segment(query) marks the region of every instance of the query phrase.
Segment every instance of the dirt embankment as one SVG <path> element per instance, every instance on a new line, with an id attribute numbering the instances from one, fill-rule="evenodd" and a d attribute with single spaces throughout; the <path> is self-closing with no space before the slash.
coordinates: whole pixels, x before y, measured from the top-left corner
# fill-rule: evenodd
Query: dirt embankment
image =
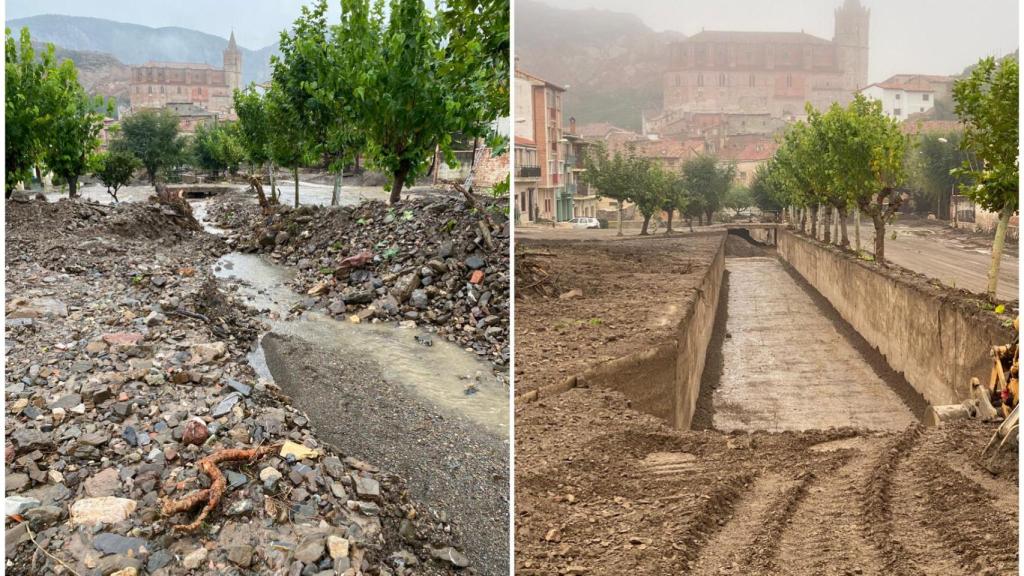
<path id="1" fill-rule="evenodd" d="M 1017 572 L 1017 454 L 1010 452 L 991 469 L 979 456 L 995 426 L 989 423 L 965 422 L 939 429 L 912 426 L 901 432 L 870 432 L 848 429 L 774 433 L 762 432 L 678 431 L 650 415 L 637 412 L 622 394 L 606 389 L 579 387 L 532 402 L 519 402 L 516 408 L 516 573 L 525 575 L 684 574 L 712 575 L 925 574 L 1011 574 Z M 645 311 L 665 306 L 680 279 L 663 272 L 666 255 L 644 254 L 642 262 L 592 264 L 622 287 L 636 285 L 638 289 L 618 298 L 619 324 L 599 339 L 585 339 L 588 358 L 618 355 L 616 330 L 630 341 L 643 341 Z M 562 374 L 578 371 L 576 356 L 554 368 L 540 358 L 559 358 L 567 333 L 552 329 L 564 317 L 560 301 L 537 297 L 516 308 L 518 337 L 517 390 L 548 382 Z M 610 247 L 596 241 L 587 246 L 547 244 L 548 270 L 561 272 Z M 582 339 L 570 331 L 570 346 Z"/>
<path id="2" fill-rule="evenodd" d="M 558 382 L 597 363 L 621 357 L 661 342 L 674 332 L 694 291 L 720 247 L 721 234 L 668 238 L 588 242 L 556 241 L 519 241 L 516 247 L 516 395 Z"/>
<path id="3" fill-rule="evenodd" d="M 199 225 L 187 215 L 158 206 L 129 203 L 107 208 L 65 201 L 52 204 L 7 202 L 5 429 L 6 478 L 7 518 L 8 574 L 94 574 L 172 574 L 224 572 L 271 573 L 361 570 L 365 573 L 453 573 L 466 559 L 455 547 L 461 543 L 446 514 L 410 499 L 405 481 L 368 463 L 345 457 L 311 431 L 309 417 L 288 405 L 274 388 L 257 378 L 245 357 L 262 326 L 238 300 L 219 291 L 209 267 L 228 248 L 222 240 L 197 230 Z M 257 461 L 221 465 L 227 480 L 225 495 L 196 533 L 180 533 L 172 527 L 190 522 L 199 510 L 165 516 L 162 501 L 180 499 L 210 486 L 210 479 L 197 471 L 197 461 L 222 449 L 251 449 L 289 440 L 318 453 L 283 456 L 277 450 Z"/>

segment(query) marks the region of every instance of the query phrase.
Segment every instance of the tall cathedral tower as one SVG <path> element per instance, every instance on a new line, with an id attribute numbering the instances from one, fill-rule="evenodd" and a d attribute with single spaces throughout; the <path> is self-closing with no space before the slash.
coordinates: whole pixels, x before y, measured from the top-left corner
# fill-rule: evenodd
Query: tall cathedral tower
<path id="1" fill-rule="evenodd" d="M 232 30 L 228 45 L 223 54 L 223 60 L 225 75 L 225 79 L 230 91 L 243 88 L 242 87 L 242 56 L 240 51 L 237 46 L 233 31 Z"/>
<path id="2" fill-rule="evenodd" d="M 857 0 L 845 0 L 842 6 L 835 10 L 835 31 L 833 41 L 837 48 L 838 61 L 844 73 L 844 80 L 850 90 L 858 90 L 868 85 L 868 60 L 870 11 Z"/>

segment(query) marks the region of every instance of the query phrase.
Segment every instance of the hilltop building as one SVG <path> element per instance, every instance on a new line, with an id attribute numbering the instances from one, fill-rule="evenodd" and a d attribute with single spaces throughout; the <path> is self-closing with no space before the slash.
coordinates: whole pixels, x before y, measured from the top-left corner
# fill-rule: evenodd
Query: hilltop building
<path id="1" fill-rule="evenodd" d="M 215 115 L 232 116 L 234 90 L 242 88 L 241 73 L 242 57 L 232 31 L 227 48 L 223 51 L 223 69 L 217 69 L 207 64 L 193 63 L 148 62 L 140 66 L 132 66 L 129 89 L 130 106 L 133 111 L 146 108 L 164 108 L 174 104 L 177 110 L 191 104 L 189 110 L 200 109 Z"/>
<path id="2" fill-rule="evenodd" d="M 867 86 L 859 92 L 870 98 L 881 101 L 884 114 L 902 121 L 908 120 L 911 115 L 926 113 L 933 110 L 937 97 L 950 101 L 952 93 L 953 78 L 945 76 L 910 74 L 900 74 Z"/>
<path id="3" fill-rule="evenodd" d="M 842 6 L 836 9 L 834 34 L 831 41 L 802 32 L 703 31 L 671 46 L 670 66 L 663 76 L 663 100 L 661 114 L 644 122 L 644 133 L 672 134 L 680 118 L 692 113 L 716 113 L 750 115 L 767 115 L 772 118 L 793 119 L 803 116 L 805 102 L 824 109 L 833 102 L 849 103 L 856 92 L 867 85 L 870 11 L 857 0 L 845 0 Z"/>

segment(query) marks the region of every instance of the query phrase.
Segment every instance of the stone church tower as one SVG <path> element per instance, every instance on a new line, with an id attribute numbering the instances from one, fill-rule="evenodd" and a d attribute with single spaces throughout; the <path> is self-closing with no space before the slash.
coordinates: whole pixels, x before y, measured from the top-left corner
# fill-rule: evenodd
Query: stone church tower
<path id="1" fill-rule="evenodd" d="M 240 51 L 237 46 L 233 31 L 232 31 L 227 48 L 223 53 L 223 65 L 225 76 L 225 80 L 231 94 L 235 89 L 242 90 L 242 56 Z"/>
<path id="2" fill-rule="evenodd" d="M 844 72 L 844 82 L 850 89 L 859 90 L 868 84 L 869 22 L 870 12 L 866 7 L 862 6 L 859 0 L 845 0 L 844 4 L 835 10 L 835 30 L 833 42 L 836 46 L 839 66 Z"/>

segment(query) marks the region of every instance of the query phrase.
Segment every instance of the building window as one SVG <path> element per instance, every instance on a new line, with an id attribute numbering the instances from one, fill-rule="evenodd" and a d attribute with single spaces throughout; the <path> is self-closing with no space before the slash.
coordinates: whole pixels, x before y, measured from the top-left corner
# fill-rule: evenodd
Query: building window
<path id="1" fill-rule="evenodd" d="M 675 87 L 676 85 L 677 87 L 681 85 L 681 79 L 679 74 L 676 74 L 674 79 L 675 83 Z"/>
<path id="2" fill-rule="evenodd" d="M 921 106 L 923 107 L 920 107 L 920 111 L 923 112 L 925 111 L 925 107 Z"/>
<path id="3" fill-rule="evenodd" d="M 148 94 L 152 94 L 152 86 L 150 86 L 152 85 L 148 86 Z"/>
<path id="4" fill-rule="evenodd" d="M 786 79 L 786 83 L 787 87 L 792 87 L 792 75 L 790 74 L 788 74 Z"/>
<path id="5" fill-rule="evenodd" d="M 922 94 L 922 101 L 929 101 L 930 95 L 926 93 Z"/>
<path id="6" fill-rule="evenodd" d="M 895 100 L 899 100 L 901 99 L 901 95 L 900 93 L 896 93 L 894 97 Z"/>
<path id="7" fill-rule="evenodd" d="M 703 79 L 703 74 L 698 74 L 697 79 L 697 86 L 702 88 L 704 84 Z"/>
<path id="8" fill-rule="evenodd" d="M 903 111 L 899 108 L 895 108 L 893 111 L 894 116 L 898 117 L 901 116 L 902 112 Z"/>
<path id="9" fill-rule="evenodd" d="M 755 76 L 756 75 L 752 74 L 749 77 L 749 86 L 751 87 L 755 87 L 756 85 L 756 81 Z"/>
<path id="10" fill-rule="evenodd" d="M 724 74 L 720 74 L 719 77 L 719 86 L 722 87 L 726 86 L 726 75 Z"/>

